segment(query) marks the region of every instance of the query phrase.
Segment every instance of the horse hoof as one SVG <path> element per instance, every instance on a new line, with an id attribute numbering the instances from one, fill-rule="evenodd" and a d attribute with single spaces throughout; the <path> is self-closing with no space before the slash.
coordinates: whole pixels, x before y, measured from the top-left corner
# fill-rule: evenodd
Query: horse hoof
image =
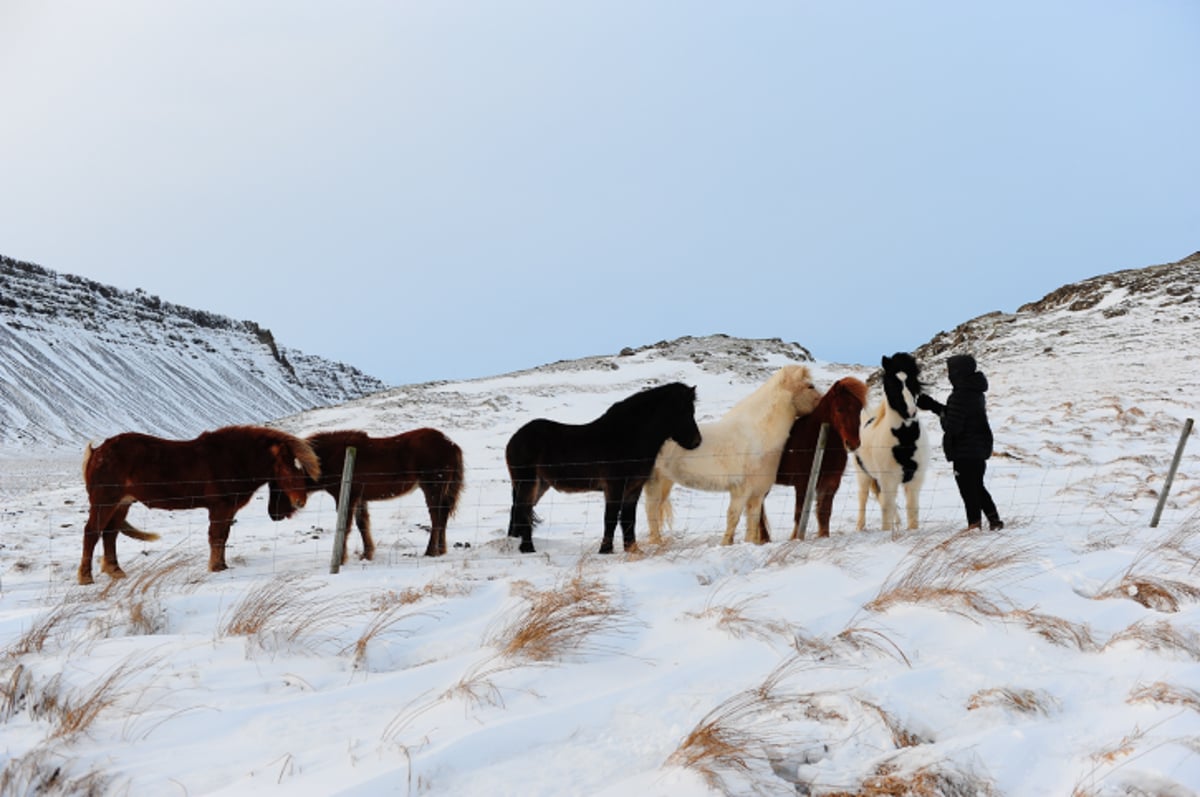
<path id="1" fill-rule="evenodd" d="M 89 573 L 86 574 L 82 572 L 78 574 L 77 580 L 80 585 L 89 585 L 94 584 L 94 580 L 93 576 Z"/>
<path id="2" fill-rule="evenodd" d="M 522 542 L 518 549 L 522 553 L 536 553 L 535 548 L 531 542 Z"/>
<path id="3" fill-rule="evenodd" d="M 613 545 L 610 543 L 602 544 L 599 550 L 599 554 L 613 554 Z"/>

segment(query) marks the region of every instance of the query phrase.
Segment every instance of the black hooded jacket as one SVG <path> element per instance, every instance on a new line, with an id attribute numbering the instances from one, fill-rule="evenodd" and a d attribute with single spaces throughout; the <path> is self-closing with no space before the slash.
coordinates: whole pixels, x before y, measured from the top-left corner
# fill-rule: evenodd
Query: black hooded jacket
<path id="1" fill-rule="evenodd" d="M 943 439 L 943 450 L 948 461 L 985 460 L 993 454 L 993 436 L 987 416 L 985 394 L 989 386 L 985 375 L 977 370 L 974 358 L 970 355 L 955 355 L 947 359 L 948 375 L 953 389 L 944 406 L 927 395 L 922 395 L 918 401 L 918 405 L 939 415 L 944 434 Z"/>

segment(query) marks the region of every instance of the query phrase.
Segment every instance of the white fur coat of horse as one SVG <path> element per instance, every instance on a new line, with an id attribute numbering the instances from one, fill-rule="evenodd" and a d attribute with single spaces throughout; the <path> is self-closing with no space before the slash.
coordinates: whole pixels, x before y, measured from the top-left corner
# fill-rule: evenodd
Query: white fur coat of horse
<path id="1" fill-rule="evenodd" d="M 730 493 L 723 544 L 731 544 L 740 518 L 745 513 L 747 541 L 764 542 L 759 537 L 759 525 L 764 497 L 774 483 L 783 448 L 796 418 L 812 412 L 820 398 L 806 365 L 784 365 L 759 388 L 736 404 L 719 421 L 699 424 L 702 441 L 698 448 L 688 451 L 668 440 L 660 450 L 652 476 L 643 489 L 649 531 L 648 538 L 651 543 L 662 543 L 661 530 L 672 518 L 669 494 L 675 483 L 698 490 Z"/>
<path id="2" fill-rule="evenodd" d="M 854 453 L 859 491 L 857 529 L 864 530 L 868 495 L 874 493 L 881 507 L 883 531 L 899 531 L 898 492 L 903 486 L 908 530 L 917 530 L 919 522 L 919 495 L 929 464 L 929 442 L 917 416 L 916 399 L 921 390 L 915 361 L 908 354 L 897 354 L 893 358 L 883 357 L 885 396 L 875 409 L 863 408 L 859 448 Z"/>

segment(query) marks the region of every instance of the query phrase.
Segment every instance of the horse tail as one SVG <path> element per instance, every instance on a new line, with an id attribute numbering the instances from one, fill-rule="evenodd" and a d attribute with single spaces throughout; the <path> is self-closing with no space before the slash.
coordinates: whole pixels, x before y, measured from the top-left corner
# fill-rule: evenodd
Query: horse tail
<path id="1" fill-rule="evenodd" d="M 160 539 L 161 535 L 155 533 L 142 531 L 134 527 L 125 520 L 122 520 L 116 530 L 121 533 L 136 539 L 144 541 L 152 541 Z"/>
<path id="2" fill-rule="evenodd" d="M 465 483 L 464 473 L 465 473 L 463 454 L 462 449 L 447 437 L 453 452 L 453 464 L 450 472 L 442 485 L 442 504 L 446 509 L 446 517 L 453 516 L 457 508 L 460 496 Z"/>
<path id="3" fill-rule="evenodd" d="M 88 478 L 89 465 L 93 452 L 93 444 L 89 441 L 85 447 L 82 462 L 82 472 L 85 485 L 87 484 Z"/>

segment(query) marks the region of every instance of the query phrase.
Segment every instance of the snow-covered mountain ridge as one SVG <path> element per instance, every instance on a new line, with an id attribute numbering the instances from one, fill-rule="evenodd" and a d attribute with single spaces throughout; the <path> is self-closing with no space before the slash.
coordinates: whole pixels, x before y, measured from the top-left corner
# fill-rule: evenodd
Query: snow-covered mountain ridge
<path id="1" fill-rule="evenodd" d="M 142 291 L 127 292 L 80 277 L 0 256 L 0 444 L 7 448 L 78 448 L 84 441 L 131 429 L 175 437 L 190 437 L 208 428 L 234 423 L 259 422 L 316 407 L 338 403 L 384 389 L 386 384 L 352 367 L 279 346 L 270 331 L 251 321 L 242 321 L 165 302 Z"/>

